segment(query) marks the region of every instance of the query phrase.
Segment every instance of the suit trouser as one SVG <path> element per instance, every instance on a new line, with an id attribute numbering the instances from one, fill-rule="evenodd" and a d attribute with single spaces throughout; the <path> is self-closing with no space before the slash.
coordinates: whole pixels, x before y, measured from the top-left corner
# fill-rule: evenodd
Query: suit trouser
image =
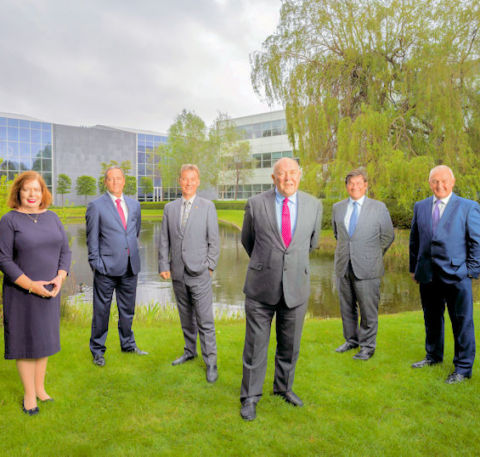
<path id="1" fill-rule="evenodd" d="M 93 290 L 93 307 L 92 326 L 90 344 L 90 349 L 93 355 L 103 355 L 106 350 L 105 342 L 107 338 L 111 304 L 114 290 L 115 290 L 118 311 L 119 315 L 118 324 L 118 329 L 120 340 L 121 349 L 127 351 L 136 347 L 132 324 L 134 315 L 137 283 L 137 275 L 133 275 L 129 266 L 128 272 L 121 276 L 108 276 L 95 271 L 94 275 Z"/>
<path id="2" fill-rule="evenodd" d="M 378 327 L 378 306 L 380 298 L 380 278 L 361 280 L 355 277 L 350 262 L 344 277 L 337 277 L 337 286 L 339 297 L 343 328 L 343 334 L 346 341 L 353 345 L 360 345 L 362 348 L 375 349 L 376 345 L 376 338 Z M 360 311 L 360 326 L 358 323 L 358 308 Z"/>
<path id="3" fill-rule="evenodd" d="M 307 303 L 288 309 L 283 298 L 275 305 L 264 304 L 246 296 L 245 304 L 246 318 L 246 331 L 243 355 L 243 374 L 240 398 L 242 402 L 246 398 L 255 398 L 257 402 L 262 394 L 267 365 L 268 349 L 272 319 L 276 314 L 276 331 L 277 345 L 275 359 L 275 370 L 273 392 L 286 392 L 292 390 L 294 379 L 296 363 L 298 359 L 302 332 L 305 315 L 307 308 Z"/>
<path id="4" fill-rule="evenodd" d="M 184 353 L 189 356 L 196 356 L 197 352 L 196 345 L 198 332 L 203 359 L 207 365 L 217 364 L 217 352 L 213 308 L 212 304 L 213 300 L 212 287 L 210 274 L 207 269 L 206 274 L 194 278 L 190 277 L 187 281 L 172 280 L 175 295 L 185 342 Z"/>
<path id="5" fill-rule="evenodd" d="M 455 371 L 463 375 L 471 376 L 475 353 L 475 340 L 473 316 L 473 300 L 471 279 L 467 278 L 451 284 L 442 281 L 435 274 L 432 282 L 420 285 L 420 292 L 424 316 L 426 335 L 425 343 L 426 353 L 426 358 L 435 362 L 442 362 L 444 353 L 444 312 L 446 303 L 449 313 L 455 342 L 453 363 L 455 367 Z"/>

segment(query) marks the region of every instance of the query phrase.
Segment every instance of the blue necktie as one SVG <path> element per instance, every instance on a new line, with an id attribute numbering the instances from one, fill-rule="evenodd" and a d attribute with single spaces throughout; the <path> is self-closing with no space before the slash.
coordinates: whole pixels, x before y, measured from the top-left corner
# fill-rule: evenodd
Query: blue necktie
<path id="1" fill-rule="evenodd" d="M 350 219 L 348 232 L 350 237 L 352 237 L 354 233 L 357 224 L 358 216 L 358 202 L 354 200 L 353 205 L 353 211 Z"/>
<path id="2" fill-rule="evenodd" d="M 443 202 L 439 199 L 437 200 L 436 200 L 432 216 L 432 227 L 433 233 L 435 233 L 438 223 L 440 219 L 440 204 Z"/>

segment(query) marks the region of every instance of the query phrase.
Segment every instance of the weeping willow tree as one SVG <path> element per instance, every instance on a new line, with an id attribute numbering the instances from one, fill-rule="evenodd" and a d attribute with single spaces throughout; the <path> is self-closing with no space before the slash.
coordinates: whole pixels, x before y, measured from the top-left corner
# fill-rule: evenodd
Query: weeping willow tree
<path id="1" fill-rule="evenodd" d="M 442 163 L 449 164 L 457 174 L 457 191 L 469 197 L 476 197 L 480 187 L 480 181 L 475 176 L 479 166 L 480 136 L 480 46 L 479 42 L 480 0 L 283 0 L 279 23 L 275 32 L 264 41 L 262 49 L 251 54 L 252 82 L 257 93 L 269 102 L 281 102 L 285 107 L 289 137 L 304 169 L 303 186 L 312 193 L 335 196 L 343 194 L 343 177 L 352 167 L 365 166 L 370 175 L 370 196 L 396 199 L 402 206 L 409 207 L 414 199 L 422 197 L 428 193 L 426 179 L 430 166 Z"/>

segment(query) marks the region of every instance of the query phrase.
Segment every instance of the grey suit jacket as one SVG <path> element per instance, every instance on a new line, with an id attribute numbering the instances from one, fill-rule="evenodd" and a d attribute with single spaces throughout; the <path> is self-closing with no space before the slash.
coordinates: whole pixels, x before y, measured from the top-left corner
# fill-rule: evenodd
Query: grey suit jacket
<path id="1" fill-rule="evenodd" d="M 250 258 L 244 288 L 244 292 L 248 297 L 265 304 L 276 305 L 283 295 L 286 305 L 291 308 L 301 305 L 307 301 L 310 293 L 310 279 L 309 252 L 317 246 L 321 225 L 322 207 L 320 201 L 306 193 L 299 191 L 297 202 L 298 206 L 296 227 L 290 246 L 286 248 L 277 224 L 275 208 L 275 190 L 272 189 L 249 199 L 246 206 L 241 238 L 243 246 Z"/>
<path id="2" fill-rule="evenodd" d="M 219 256 L 219 241 L 217 216 L 215 207 L 212 202 L 196 195 L 183 234 L 180 227 L 180 219 L 182 200 L 178 199 L 165 205 L 159 243 L 159 272 L 170 271 L 173 280 L 183 280 L 185 271 L 192 277 L 208 274 L 208 270 L 215 270 Z"/>
<path id="3" fill-rule="evenodd" d="M 359 279 L 371 279 L 383 277 L 384 273 L 383 256 L 394 240 L 394 231 L 389 212 L 384 203 L 366 197 L 357 222 L 355 231 L 351 239 L 345 226 L 344 220 L 348 205 L 348 199 L 344 200 L 333 205 L 332 220 L 334 235 L 337 241 L 334 264 L 335 274 L 340 277 L 344 276 L 350 260 L 355 277 Z"/>
<path id="4" fill-rule="evenodd" d="M 141 211 L 139 202 L 126 196 L 124 198 L 128 209 L 127 226 L 125 231 L 117 209 L 110 196 L 106 193 L 88 204 L 86 215 L 86 229 L 88 253 L 88 260 L 92 270 L 97 271 L 102 274 L 113 276 L 120 276 L 127 273 L 129 260 L 133 273 L 137 275 L 140 270 L 140 259 L 138 241 L 141 225 Z"/>

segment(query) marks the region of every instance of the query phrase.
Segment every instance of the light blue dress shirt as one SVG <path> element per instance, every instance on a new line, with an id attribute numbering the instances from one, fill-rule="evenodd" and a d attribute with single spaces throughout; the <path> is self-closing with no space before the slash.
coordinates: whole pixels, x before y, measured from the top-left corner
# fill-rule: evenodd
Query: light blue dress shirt
<path id="1" fill-rule="evenodd" d="M 293 237 L 295 231 L 297 216 L 297 207 L 298 209 L 297 200 L 297 193 L 296 193 L 289 197 L 288 198 L 288 206 L 290 214 L 291 232 Z M 285 197 L 278 192 L 277 188 L 275 188 L 275 192 L 276 196 L 275 202 L 277 225 L 281 235 L 282 219 L 282 214 L 283 202 Z"/>
<path id="2" fill-rule="evenodd" d="M 350 197 L 349 196 L 349 200 L 346 213 L 345 216 L 344 223 L 348 233 L 349 227 L 351 216 L 353 212 L 353 204 L 354 200 Z M 360 216 L 361 210 L 363 206 L 366 196 L 365 195 L 361 197 L 361 198 L 357 200 L 358 206 L 357 210 L 358 212 L 358 217 Z"/>

